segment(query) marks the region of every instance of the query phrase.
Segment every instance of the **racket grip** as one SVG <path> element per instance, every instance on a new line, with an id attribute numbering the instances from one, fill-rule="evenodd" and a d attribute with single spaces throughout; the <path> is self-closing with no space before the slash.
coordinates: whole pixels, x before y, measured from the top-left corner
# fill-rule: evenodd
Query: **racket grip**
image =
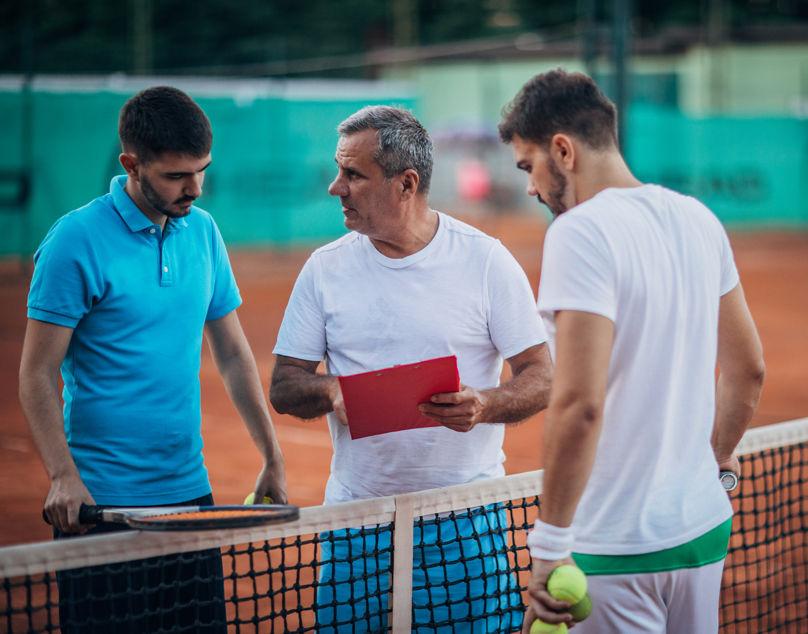
<path id="1" fill-rule="evenodd" d="M 739 480 L 737 475 L 731 471 L 720 471 L 720 480 L 724 488 L 728 492 L 734 491 L 738 484 Z"/>
<path id="2" fill-rule="evenodd" d="M 79 524 L 97 524 L 102 522 L 102 510 L 99 506 L 81 504 L 79 512 Z"/>
<path id="3" fill-rule="evenodd" d="M 97 506 L 87 505 L 81 504 L 79 512 L 79 523 L 84 524 L 97 524 L 101 522 L 101 509 Z M 42 518 L 47 524 L 51 524 L 51 523 L 43 508 L 42 513 Z"/>

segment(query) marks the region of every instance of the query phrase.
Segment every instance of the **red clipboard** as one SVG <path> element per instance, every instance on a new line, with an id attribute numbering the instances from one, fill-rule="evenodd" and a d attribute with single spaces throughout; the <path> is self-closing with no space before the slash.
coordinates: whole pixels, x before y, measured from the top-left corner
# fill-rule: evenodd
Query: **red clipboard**
<path id="1" fill-rule="evenodd" d="M 421 414 L 417 407 L 419 403 L 427 402 L 432 394 L 459 391 L 459 377 L 456 356 L 448 356 L 374 371 L 339 377 L 351 438 L 355 439 L 402 430 L 440 426 L 436 421 Z"/>

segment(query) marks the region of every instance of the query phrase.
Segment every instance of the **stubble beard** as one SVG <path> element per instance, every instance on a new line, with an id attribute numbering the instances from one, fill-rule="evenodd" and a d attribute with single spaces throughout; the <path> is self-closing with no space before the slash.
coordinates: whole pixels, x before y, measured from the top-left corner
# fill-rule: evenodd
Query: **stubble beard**
<path id="1" fill-rule="evenodd" d="M 151 185 L 147 178 L 141 176 L 141 190 L 144 198 L 149 205 L 157 212 L 169 218 L 181 218 L 187 216 L 190 212 L 190 207 L 187 209 L 172 209 L 167 201 L 161 197 Z M 183 197 L 170 204 L 178 204 L 186 202 L 193 202 L 194 198 Z"/>

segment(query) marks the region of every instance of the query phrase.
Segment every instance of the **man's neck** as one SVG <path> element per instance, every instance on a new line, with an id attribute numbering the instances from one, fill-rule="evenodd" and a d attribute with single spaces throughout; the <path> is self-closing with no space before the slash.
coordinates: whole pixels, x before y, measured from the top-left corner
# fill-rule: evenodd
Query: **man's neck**
<path id="1" fill-rule="evenodd" d="M 438 214 L 430 208 L 425 202 L 424 204 L 415 208 L 408 214 L 403 217 L 401 225 L 391 232 L 390 236 L 378 237 L 370 237 L 371 242 L 378 251 L 388 258 L 403 258 L 418 252 L 429 244 L 437 232 L 439 221 Z"/>
<path id="2" fill-rule="evenodd" d="M 588 157 L 590 160 L 581 172 L 581 176 L 575 184 L 576 205 L 584 202 L 607 188 L 632 188 L 642 186 L 643 182 L 636 178 L 629 169 L 622 156 L 617 152 L 611 152 L 604 155 Z"/>

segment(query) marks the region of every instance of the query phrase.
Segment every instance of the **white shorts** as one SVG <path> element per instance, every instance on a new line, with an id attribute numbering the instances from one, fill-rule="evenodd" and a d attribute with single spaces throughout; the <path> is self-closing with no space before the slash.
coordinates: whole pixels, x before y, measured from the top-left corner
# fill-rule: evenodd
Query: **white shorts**
<path id="1" fill-rule="evenodd" d="M 590 616 L 572 628 L 572 634 L 713 634 L 718 632 L 719 595 L 724 564 L 722 560 L 705 566 L 652 573 L 605 575 L 591 575 L 587 577 L 589 592 L 592 598 L 593 608 Z"/>

